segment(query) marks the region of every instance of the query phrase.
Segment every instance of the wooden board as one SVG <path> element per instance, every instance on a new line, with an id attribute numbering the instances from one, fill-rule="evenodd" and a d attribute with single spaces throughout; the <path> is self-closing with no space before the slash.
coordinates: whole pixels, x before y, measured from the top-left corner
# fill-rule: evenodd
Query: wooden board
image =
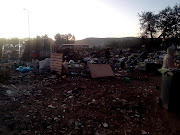
<path id="1" fill-rule="evenodd" d="M 110 65 L 108 64 L 88 64 L 89 69 L 91 74 L 91 77 L 94 78 L 105 77 L 114 76 L 113 70 L 112 69 Z"/>
<path id="2" fill-rule="evenodd" d="M 63 54 L 59 53 L 51 53 L 51 57 L 50 68 L 52 70 L 54 70 L 59 74 L 63 73 L 62 72 L 63 56 Z"/>

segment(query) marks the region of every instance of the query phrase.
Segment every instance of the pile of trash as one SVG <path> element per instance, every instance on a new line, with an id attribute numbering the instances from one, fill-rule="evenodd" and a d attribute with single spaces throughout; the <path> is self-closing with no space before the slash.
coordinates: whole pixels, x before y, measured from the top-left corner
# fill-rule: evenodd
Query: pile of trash
<path id="1" fill-rule="evenodd" d="M 163 59 L 164 55 L 165 57 L 166 51 L 159 51 L 152 53 L 148 53 L 145 51 L 139 50 L 123 49 L 125 50 L 114 49 L 110 49 L 110 56 L 109 63 L 114 71 L 117 69 L 126 69 L 129 71 L 133 71 L 136 69 L 138 70 L 150 72 L 157 73 L 157 71 L 162 65 Z M 70 48 L 65 48 L 67 49 L 63 49 L 58 52 L 63 54 L 62 69 L 62 74 L 84 74 L 88 73 L 88 69 L 87 65 L 90 64 L 106 64 L 107 62 L 105 56 L 105 49 L 95 48 L 74 49 Z M 19 72 L 40 71 L 49 71 L 51 70 L 50 65 L 52 60 L 51 59 L 51 55 L 50 58 L 46 58 L 42 60 L 35 59 L 32 59 L 32 62 L 25 62 L 21 61 L 17 62 L 14 66 Z M 180 63 L 180 56 L 178 52 L 178 50 L 175 59 L 176 63 Z M 146 54 L 146 57 L 143 55 Z"/>

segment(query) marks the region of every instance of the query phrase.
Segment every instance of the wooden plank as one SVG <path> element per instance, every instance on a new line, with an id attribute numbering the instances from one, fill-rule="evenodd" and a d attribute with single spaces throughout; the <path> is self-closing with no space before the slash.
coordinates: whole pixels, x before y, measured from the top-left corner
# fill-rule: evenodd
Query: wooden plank
<path id="1" fill-rule="evenodd" d="M 62 65 L 62 63 L 53 63 L 49 64 L 52 66 L 56 66 L 61 67 Z"/>
<path id="2" fill-rule="evenodd" d="M 63 57 L 52 57 L 50 58 L 57 59 L 63 59 Z"/>
<path id="3" fill-rule="evenodd" d="M 51 58 L 55 58 L 62 59 L 64 57 L 62 56 L 51 56 Z"/>
<path id="4" fill-rule="evenodd" d="M 57 69 L 61 70 L 63 68 L 61 67 L 53 67 L 52 65 L 51 69 L 54 69 L 59 70 Z"/>
<path id="5" fill-rule="evenodd" d="M 62 72 L 61 70 L 60 72 L 56 72 L 59 74 L 63 73 Z"/>
<path id="6" fill-rule="evenodd" d="M 114 76 L 113 70 L 112 69 L 110 65 L 108 64 L 88 64 L 89 70 L 90 68 L 91 77 L 93 78 L 106 77 L 110 76 Z"/>
<path id="7" fill-rule="evenodd" d="M 50 68 L 51 70 L 55 70 L 58 74 L 61 74 L 62 70 L 63 58 L 63 54 L 57 53 L 52 53 L 51 56 Z"/>
<path id="8" fill-rule="evenodd" d="M 53 59 L 60 60 L 64 59 L 61 57 L 50 57 Z"/>
<path id="9" fill-rule="evenodd" d="M 49 63 L 54 64 L 58 64 L 62 65 L 64 63 L 62 62 L 52 61 Z"/>
<path id="10" fill-rule="evenodd" d="M 62 65 L 56 64 L 51 64 L 51 67 L 62 67 Z"/>
<path id="11" fill-rule="evenodd" d="M 60 64 L 51 64 L 51 67 L 62 67 L 62 65 Z"/>
<path id="12" fill-rule="evenodd" d="M 63 54 L 61 53 L 53 53 L 50 55 L 55 56 L 61 56 L 62 58 Z"/>
<path id="13" fill-rule="evenodd" d="M 62 69 L 58 69 L 54 68 L 50 70 L 54 70 L 58 72 L 58 71 L 62 71 Z"/>
<path id="14" fill-rule="evenodd" d="M 62 63 L 57 63 L 53 62 L 55 63 L 50 63 L 50 65 L 61 66 L 62 66 L 63 63 L 61 62 Z"/>
<path id="15" fill-rule="evenodd" d="M 58 71 L 62 71 L 62 69 L 52 69 L 54 70 L 58 72 Z"/>
<path id="16" fill-rule="evenodd" d="M 51 57 L 57 57 L 58 58 L 63 57 L 63 54 L 57 53 L 53 53 L 55 54 L 51 54 Z"/>
<path id="17" fill-rule="evenodd" d="M 63 60 L 60 60 L 56 59 L 58 60 L 52 59 L 51 62 L 59 63 L 63 63 Z"/>
<path id="18" fill-rule="evenodd" d="M 64 59 L 62 57 L 58 57 L 54 56 L 50 58 L 57 59 Z"/>

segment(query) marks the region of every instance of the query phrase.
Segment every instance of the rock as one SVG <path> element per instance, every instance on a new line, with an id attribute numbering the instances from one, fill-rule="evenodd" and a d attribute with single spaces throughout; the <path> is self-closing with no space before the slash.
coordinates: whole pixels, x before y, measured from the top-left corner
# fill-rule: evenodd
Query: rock
<path id="1" fill-rule="evenodd" d="M 81 126 L 82 124 L 82 123 L 75 121 L 75 126 Z"/>
<path id="2" fill-rule="evenodd" d="M 85 88 L 78 87 L 80 88 L 76 88 L 76 89 L 71 92 L 73 93 L 77 93 Z"/>
<path id="3" fill-rule="evenodd" d="M 55 101 L 58 101 L 58 99 L 56 98 L 52 99 Z"/>
<path id="4" fill-rule="evenodd" d="M 56 121 L 59 121 L 59 119 L 60 118 L 56 117 L 55 116 L 54 121 L 58 122 Z"/>
<path id="5" fill-rule="evenodd" d="M 55 109 L 56 107 L 52 105 L 48 105 L 49 108 Z"/>
<path id="6" fill-rule="evenodd" d="M 110 126 L 106 123 L 102 123 L 103 127 L 108 128 Z"/>
<path id="7" fill-rule="evenodd" d="M 23 132 L 22 130 L 22 134 L 24 135 L 28 134 L 28 131 L 24 130 Z"/>
<path id="8" fill-rule="evenodd" d="M 39 131 L 35 131 L 35 135 L 40 135 L 40 132 Z"/>
<path id="9" fill-rule="evenodd" d="M 51 129 L 52 127 L 51 126 L 47 126 L 47 129 Z"/>
<path id="10" fill-rule="evenodd" d="M 66 75 L 63 75 L 62 77 L 63 79 L 66 78 Z"/>
<path id="11" fill-rule="evenodd" d="M 121 99 L 120 102 L 125 103 L 129 102 L 125 99 Z"/>
<path id="12" fill-rule="evenodd" d="M 70 94 L 72 93 L 72 90 L 71 90 L 66 93 Z"/>
<path id="13" fill-rule="evenodd" d="M 6 90 L 6 94 L 9 96 L 15 96 L 15 97 L 19 95 L 20 94 L 16 91 L 12 90 Z"/>
<path id="14" fill-rule="evenodd" d="M 70 99 L 71 99 L 74 97 L 72 96 L 67 97 Z"/>
<path id="15" fill-rule="evenodd" d="M 149 133 L 144 130 L 141 130 L 142 133 L 140 134 L 144 135 L 148 135 Z"/>

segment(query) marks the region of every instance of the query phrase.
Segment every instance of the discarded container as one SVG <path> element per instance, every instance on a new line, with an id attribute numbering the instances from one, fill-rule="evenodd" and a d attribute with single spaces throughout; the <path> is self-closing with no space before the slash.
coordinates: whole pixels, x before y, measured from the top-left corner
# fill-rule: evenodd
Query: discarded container
<path id="1" fill-rule="evenodd" d="M 130 78 L 126 77 L 124 78 L 124 82 L 129 83 L 130 82 Z"/>
<path id="2" fill-rule="evenodd" d="M 180 104 L 180 100 L 179 96 L 180 94 L 179 87 L 180 71 L 180 70 L 173 69 L 163 73 L 162 74 L 161 95 L 162 105 L 166 108 L 171 111 L 178 112 L 176 111 L 180 112 L 180 107 L 178 105 Z"/>

